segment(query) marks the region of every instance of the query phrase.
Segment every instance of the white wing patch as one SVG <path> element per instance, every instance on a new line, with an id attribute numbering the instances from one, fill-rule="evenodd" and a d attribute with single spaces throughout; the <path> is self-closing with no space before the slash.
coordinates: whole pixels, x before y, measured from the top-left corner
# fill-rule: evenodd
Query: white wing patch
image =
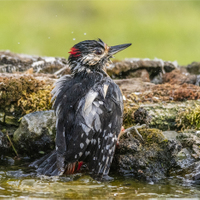
<path id="1" fill-rule="evenodd" d="M 109 85 L 108 84 L 104 84 L 103 91 L 104 89 L 104 99 L 105 99 Z"/>
<path id="2" fill-rule="evenodd" d="M 84 109 L 85 114 L 87 115 L 91 112 L 92 108 L 92 104 L 95 99 L 98 95 L 98 92 L 96 92 L 92 90 L 90 90 L 87 94 L 85 98 L 85 102 Z"/>

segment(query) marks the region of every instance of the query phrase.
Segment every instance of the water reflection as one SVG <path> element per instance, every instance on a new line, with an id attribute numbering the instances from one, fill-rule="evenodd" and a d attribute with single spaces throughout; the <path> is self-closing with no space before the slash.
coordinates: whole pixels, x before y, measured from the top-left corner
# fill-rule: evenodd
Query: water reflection
<path id="1" fill-rule="evenodd" d="M 11 197 L 38 197 L 42 198 L 49 197 L 54 199 L 59 198 L 75 199 L 79 198 L 84 199 L 98 198 L 109 199 L 122 199 L 126 198 L 133 199 L 158 199 L 175 198 L 179 197 L 184 198 L 196 198 L 200 197 L 199 186 L 184 185 L 174 178 L 166 180 L 165 182 L 158 184 L 153 184 L 143 183 L 132 178 L 123 177 L 112 173 L 111 176 L 115 179 L 109 182 L 99 182 L 92 179 L 89 175 L 81 174 L 77 174 L 65 177 L 52 177 L 42 176 L 36 177 L 35 172 L 21 165 L 14 165 L 10 166 L 3 165 L 5 166 L 0 166 L 0 198 Z"/>

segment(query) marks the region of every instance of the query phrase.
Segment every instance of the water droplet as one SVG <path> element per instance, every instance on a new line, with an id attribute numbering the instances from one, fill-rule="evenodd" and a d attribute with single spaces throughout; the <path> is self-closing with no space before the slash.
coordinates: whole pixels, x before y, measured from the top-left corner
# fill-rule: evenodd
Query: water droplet
<path id="1" fill-rule="evenodd" d="M 73 38 L 73 40 L 76 40 L 76 38 Z"/>
<path id="2" fill-rule="evenodd" d="M 57 15 L 56 16 L 57 18 Z"/>
<path id="3" fill-rule="evenodd" d="M 71 33 L 73 34 L 73 30 Z"/>
<path id="4" fill-rule="evenodd" d="M 87 33 L 84 33 L 85 36 Z"/>
<path id="5" fill-rule="evenodd" d="M 47 38 L 50 39 L 50 37 Z"/>
<path id="6" fill-rule="evenodd" d="M 20 42 L 17 43 L 20 44 Z"/>

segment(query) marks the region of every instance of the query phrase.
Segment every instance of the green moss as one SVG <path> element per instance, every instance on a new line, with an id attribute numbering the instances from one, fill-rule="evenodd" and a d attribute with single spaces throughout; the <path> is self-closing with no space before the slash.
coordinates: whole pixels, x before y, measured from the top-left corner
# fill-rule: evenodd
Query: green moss
<path id="1" fill-rule="evenodd" d="M 176 123 L 178 127 L 181 127 L 181 129 L 189 129 L 194 128 L 199 130 L 200 128 L 200 105 L 195 104 L 195 106 L 193 107 L 189 106 L 191 107 L 186 107 L 186 108 L 179 111 L 177 116 L 176 119 Z"/>
<path id="2" fill-rule="evenodd" d="M 37 91 L 37 93 L 33 92 L 34 93 L 27 94 L 26 91 L 24 92 L 22 96 L 18 101 L 18 106 L 23 110 L 22 114 L 26 114 L 37 111 L 46 110 L 50 110 L 52 107 L 51 99 L 51 95 L 50 93 L 52 89 L 52 87 L 50 86 L 44 86 L 44 87 Z"/>
<path id="3" fill-rule="evenodd" d="M 135 125 L 134 116 L 134 112 L 140 107 L 138 106 L 131 106 L 130 104 L 126 103 L 124 105 L 124 111 L 123 122 L 124 128 L 128 128 L 134 125 Z"/>
<path id="4" fill-rule="evenodd" d="M 19 118 L 28 113 L 41 110 L 46 110 L 51 109 L 51 95 L 50 93 L 52 89 L 52 86 L 47 86 L 44 81 L 33 78 L 35 77 L 29 76 L 24 76 L 26 75 L 19 77 L 0 77 L 0 110 L 8 116 L 8 115 L 13 116 Z"/>
<path id="5" fill-rule="evenodd" d="M 161 130 L 152 128 L 153 129 L 140 128 L 142 129 L 138 129 L 139 132 L 142 136 L 144 141 L 147 145 L 151 145 L 157 143 L 163 143 L 168 142 L 168 141 L 164 135 L 163 134 Z M 137 137 L 137 135 L 134 131 L 133 135 Z"/>

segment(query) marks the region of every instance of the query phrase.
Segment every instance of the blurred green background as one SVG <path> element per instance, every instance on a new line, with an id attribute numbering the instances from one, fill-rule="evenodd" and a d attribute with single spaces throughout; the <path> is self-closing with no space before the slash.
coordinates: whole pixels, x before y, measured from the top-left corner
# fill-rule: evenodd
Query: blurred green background
<path id="1" fill-rule="evenodd" d="M 10 1 L 0 1 L 0 50 L 4 50 L 8 49 L 13 52 L 44 56 L 53 56 L 68 57 L 68 51 L 74 44 L 87 39 L 95 39 L 100 38 L 109 45 L 113 45 L 132 42 L 132 46 L 126 50 L 116 55 L 116 59 L 131 58 L 135 57 L 140 58 L 159 58 L 172 61 L 177 60 L 179 64 L 186 65 L 194 61 L 200 61 L 200 1 L 130 1 L 123 0 L 119 1 L 109 0 L 105 1 L 101 0 L 81 1 L 74 0 L 58 1 Z"/>

